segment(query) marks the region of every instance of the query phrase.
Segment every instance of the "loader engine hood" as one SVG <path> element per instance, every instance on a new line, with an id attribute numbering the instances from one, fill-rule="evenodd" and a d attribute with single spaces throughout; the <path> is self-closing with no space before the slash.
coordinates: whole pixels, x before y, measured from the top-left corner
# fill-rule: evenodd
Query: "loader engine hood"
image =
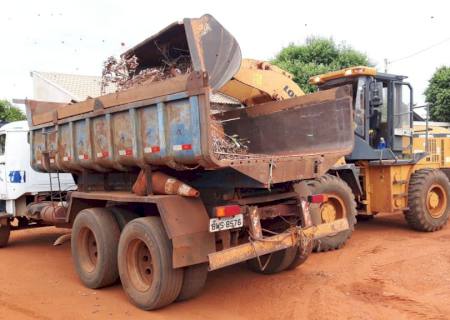
<path id="1" fill-rule="evenodd" d="M 209 76 L 209 85 L 215 92 L 231 79 L 239 70 L 242 58 L 240 48 L 236 40 L 215 18 L 208 14 L 198 18 L 186 18 L 181 22 L 177 22 L 173 23 L 155 35 L 152 36 L 122 54 L 122 57 L 127 59 L 134 55 L 138 58 L 139 64 L 137 72 L 143 69 L 164 66 L 168 60 L 175 61 L 179 58 L 189 56 L 192 64 L 192 71 L 206 71 Z"/>

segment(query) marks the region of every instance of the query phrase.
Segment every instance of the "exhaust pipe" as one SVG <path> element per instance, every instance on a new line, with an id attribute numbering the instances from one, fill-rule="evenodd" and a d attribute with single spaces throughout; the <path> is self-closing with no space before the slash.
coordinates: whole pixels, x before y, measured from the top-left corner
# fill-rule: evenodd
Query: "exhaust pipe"
<path id="1" fill-rule="evenodd" d="M 155 194 L 178 195 L 189 197 L 199 197 L 200 194 L 198 190 L 197 190 L 177 179 L 161 172 L 152 172 L 151 176 L 152 190 Z M 147 183 L 146 176 L 144 170 L 141 170 L 132 188 L 132 192 L 138 195 L 143 196 L 147 195 Z"/>
<path id="2" fill-rule="evenodd" d="M 49 201 L 45 201 L 41 202 L 30 203 L 27 207 L 27 216 L 32 219 L 41 220 L 49 224 L 62 224 L 66 223 L 67 209 L 62 203 L 58 203 Z"/>

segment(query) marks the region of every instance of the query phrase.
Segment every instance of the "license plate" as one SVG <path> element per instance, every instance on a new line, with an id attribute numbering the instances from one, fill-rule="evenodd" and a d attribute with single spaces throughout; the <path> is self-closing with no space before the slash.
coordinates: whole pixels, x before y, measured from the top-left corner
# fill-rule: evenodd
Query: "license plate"
<path id="1" fill-rule="evenodd" d="M 214 218 L 210 219 L 209 230 L 210 232 L 214 232 L 242 227 L 243 225 L 243 214 L 239 214 L 234 216 L 221 218 Z"/>

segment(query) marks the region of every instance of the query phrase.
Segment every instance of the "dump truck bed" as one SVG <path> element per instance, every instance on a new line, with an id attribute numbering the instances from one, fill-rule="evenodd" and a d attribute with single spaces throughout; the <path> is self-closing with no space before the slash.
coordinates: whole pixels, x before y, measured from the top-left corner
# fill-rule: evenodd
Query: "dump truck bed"
<path id="1" fill-rule="evenodd" d="M 209 169 L 231 167 L 265 184 L 281 182 L 312 177 L 326 171 L 339 158 L 350 152 L 353 145 L 350 87 L 342 87 L 292 99 L 239 109 L 211 116 L 209 95 L 211 91 L 205 73 L 197 72 L 69 105 L 57 106 L 53 110 L 34 115 L 33 121 L 53 120 L 31 127 L 32 166 L 36 171 L 67 172 L 77 173 L 87 170 L 101 172 L 130 170 L 147 165 L 166 166 L 179 170 L 186 170 L 198 167 Z M 211 125 L 213 121 L 222 125 L 225 136 L 237 135 L 248 140 L 247 153 L 222 158 L 213 147 L 213 130 Z"/>

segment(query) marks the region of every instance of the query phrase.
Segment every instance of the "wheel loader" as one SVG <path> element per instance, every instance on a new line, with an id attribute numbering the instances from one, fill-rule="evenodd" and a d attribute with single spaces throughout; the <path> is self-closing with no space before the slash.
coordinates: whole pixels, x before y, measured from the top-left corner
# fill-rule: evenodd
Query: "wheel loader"
<path id="1" fill-rule="evenodd" d="M 326 90 L 344 85 L 351 85 L 353 89 L 353 101 L 355 144 L 351 153 L 337 163 L 329 172 L 329 176 L 322 177 L 311 185 L 314 192 L 330 192 L 329 201 L 321 204 L 317 223 L 330 221 L 347 216 L 350 226 L 356 222 L 354 214 L 360 219 L 370 219 L 377 215 L 395 212 L 402 213 L 410 227 L 419 231 L 436 231 L 442 228 L 447 222 L 450 210 L 448 201 L 450 189 L 450 134 L 425 126 L 414 128 L 413 123 L 414 106 L 413 101 L 413 89 L 404 76 L 376 72 L 375 68 L 358 66 L 311 77 L 310 83 L 317 85 L 320 90 Z M 340 248 L 350 236 L 350 231 L 345 231 L 316 242 L 316 251 Z M 345 182 L 347 191 L 343 192 L 343 188 L 325 186 L 332 181 L 336 184 L 337 180 Z M 350 191 L 352 196 L 348 197 Z"/>
<path id="2" fill-rule="evenodd" d="M 320 204 L 312 206 L 312 221 L 316 225 L 346 218 L 351 228 L 316 241 L 314 245 L 315 251 L 326 251 L 340 248 L 351 235 L 356 221 L 372 219 L 376 215 L 395 212 L 403 213 L 407 222 L 413 229 L 421 231 L 435 231 L 441 229 L 446 223 L 450 212 L 448 203 L 450 188 L 450 131 L 442 128 L 432 128 L 427 125 L 413 128 L 413 89 L 404 76 L 377 72 L 376 68 L 358 66 L 311 77 L 310 83 L 318 86 L 321 91 L 346 85 L 352 86 L 355 142 L 352 152 L 341 159 L 329 170 L 328 174 L 307 182 L 312 193 L 327 194 L 327 200 Z M 266 99 L 281 100 L 304 95 L 300 87 L 292 81 L 292 75 L 266 62 L 251 60 L 244 60 L 239 71 L 220 91 L 239 100 L 244 104 L 251 104 Z"/>

